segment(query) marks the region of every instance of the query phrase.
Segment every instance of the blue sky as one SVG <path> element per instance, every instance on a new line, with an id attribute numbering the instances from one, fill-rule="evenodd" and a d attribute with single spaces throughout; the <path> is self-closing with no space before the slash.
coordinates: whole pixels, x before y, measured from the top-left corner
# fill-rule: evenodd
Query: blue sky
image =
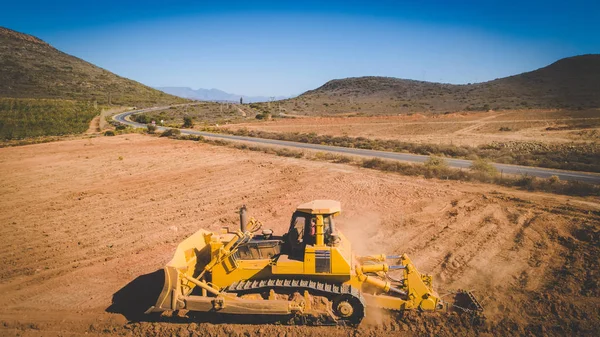
<path id="1" fill-rule="evenodd" d="M 600 1 L 485 1 L 417 1 L 307 1 L 297 2 L 275 1 L 112 1 L 57 1 L 25 1 L 3 4 L 0 14 L 0 25 L 40 37 L 59 49 L 121 75 L 152 86 L 186 86 L 194 88 L 216 88 L 238 94 L 271 96 L 298 94 L 317 87 L 334 78 L 373 75 L 452 83 L 480 82 L 540 68 L 564 57 L 589 53 L 600 53 Z"/>

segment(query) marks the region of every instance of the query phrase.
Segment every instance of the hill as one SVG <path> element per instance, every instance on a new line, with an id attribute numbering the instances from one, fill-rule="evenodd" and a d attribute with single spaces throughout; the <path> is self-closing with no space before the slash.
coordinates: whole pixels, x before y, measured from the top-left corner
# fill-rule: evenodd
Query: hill
<path id="1" fill-rule="evenodd" d="M 248 103 L 263 102 L 271 101 L 271 97 L 261 96 L 252 96 L 233 94 L 217 89 L 204 89 L 200 88 L 195 90 L 188 87 L 157 87 L 155 88 L 169 94 L 184 98 L 207 101 L 228 102 L 238 103 L 241 96 L 244 102 Z M 273 99 L 280 100 L 288 98 L 284 96 L 278 96 Z"/>
<path id="2" fill-rule="evenodd" d="M 85 61 L 62 52 L 36 37 L 0 27 L 0 97 L 25 98 L 64 99 L 82 101 L 96 101 L 100 104 L 133 105 L 144 105 L 165 104 L 186 101 L 180 98 L 175 97 L 126 78 L 121 77 Z"/>
<path id="3" fill-rule="evenodd" d="M 287 112 L 296 112 L 308 114 L 334 114 L 354 112 L 374 114 L 394 114 L 415 111 L 428 111 L 441 112 L 463 110 L 475 110 L 533 108 L 593 108 L 600 107 L 600 54 L 578 56 L 562 59 L 546 67 L 534 71 L 481 83 L 462 85 L 446 84 L 385 77 L 360 77 L 333 80 L 316 89 L 308 91 L 296 98 L 280 102 Z"/>

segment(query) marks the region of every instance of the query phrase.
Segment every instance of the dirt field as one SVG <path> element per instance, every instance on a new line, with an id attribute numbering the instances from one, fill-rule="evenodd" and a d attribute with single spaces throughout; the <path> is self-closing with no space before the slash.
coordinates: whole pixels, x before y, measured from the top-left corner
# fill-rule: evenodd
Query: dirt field
<path id="1" fill-rule="evenodd" d="M 0 213 L 2 245 L 0 249 L 0 335 L 18 336 L 149 335 L 313 336 L 466 335 L 595 335 L 600 324 L 598 277 L 600 253 L 600 200 L 583 199 L 505 189 L 496 186 L 413 178 L 343 165 L 280 157 L 191 142 L 135 135 L 75 140 L 0 149 Z M 319 198 L 339 199 L 344 209 L 337 226 L 353 240 L 357 253 L 408 253 L 421 271 L 431 273 L 440 295 L 459 288 L 473 290 L 486 308 L 487 321 L 475 326 L 467 318 L 443 313 L 393 315 L 370 312 L 359 328 L 291 326 L 264 324 L 230 324 L 199 317 L 197 321 L 147 322 L 140 313 L 156 298 L 143 299 L 142 294 L 155 295 L 157 285 L 150 282 L 171 257 L 178 242 L 201 227 L 217 231 L 223 225 L 237 226 L 236 208 L 247 203 L 250 213 L 278 232 L 287 229 L 289 218 L 297 204 Z"/>
<path id="2" fill-rule="evenodd" d="M 475 145 L 486 144 L 496 141 L 537 141 L 553 143 L 576 142 L 596 142 L 600 140 L 600 110 L 569 111 L 537 110 L 456 113 L 427 116 L 421 114 L 375 117 L 311 117 L 283 119 L 261 123 L 234 124 L 225 127 L 236 129 L 244 127 L 250 129 L 277 132 L 293 132 L 325 134 L 329 135 L 402 140 L 408 142 L 465 145 Z"/>

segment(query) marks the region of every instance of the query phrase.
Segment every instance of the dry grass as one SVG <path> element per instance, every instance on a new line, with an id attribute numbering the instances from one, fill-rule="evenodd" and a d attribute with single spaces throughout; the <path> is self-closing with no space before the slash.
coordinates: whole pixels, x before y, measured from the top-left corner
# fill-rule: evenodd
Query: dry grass
<path id="1" fill-rule="evenodd" d="M 403 141 L 407 142 L 462 145 L 480 145 L 495 142 L 522 141 L 552 143 L 584 142 L 597 141 L 594 131 L 600 130 L 600 109 L 589 109 L 580 111 L 564 110 L 523 110 L 481 113 L 466 112 L 447 114 L 418 114 L 398 116 L 362 117 L 322 117 L 300 118 L 278 118 L 274 121 L 266 123 L 248 123 L 224 126 L 229 129 L 248 128 L 246 129 L 274 132 L 286 132 L 313 133 L 321 135 L 360 137 Z"/>
<path id="2" fill-rule="evenodd" d="M 315 133 L 278 133 L 241 129 L 233 130 L 222 128 L 206 128 L 205 130 L 211 132 L 221 132 L 235 135 L 304 143 L 395 152 L 413 153 L 423 155 L 435 155 L 447 157 L 464 158 L 474 160 L 480 158 L 499 163 L 583 171 L 600 172 L 600 144 L 596 143 L 564 144 L 547 144 L 536 142 L 496 142 L 476 147 L 464 145 L 460 146 L 452 145 L 411 143 L 394 140 L 387 140 L 358 137 L 319 135 Z"/>
<path id="3" fill-rule="evenodd" d="M 185 135 L 176 139 L 198 141 L 209 144 L 259 152 L 285 157 L 304 158 L 313 160 L 347 164 L 382 171 L 397 173 L 408 176 L 417 176 L 447 180 L 454 180 L 486 183 L 523 189 L 530 191 L 540 191 L 566 195 L 587 196 L 600 196 L 600 186 L 574 181 L 562 182 L 556 176 L 546 179 L 527 176 L 515 176 L 499 175 L 496 169 L 484 160 L 476 160 L 471 170 L 454 169 L 449 167 L 443 158 L 433 156 L 424 164 L 411 164 L 375 158 L 371 159 L 364 159 L 325 152 L 308 152 L 280 147 L 259 146 L 236 142 L 209 139 L 199 136 Z"/>

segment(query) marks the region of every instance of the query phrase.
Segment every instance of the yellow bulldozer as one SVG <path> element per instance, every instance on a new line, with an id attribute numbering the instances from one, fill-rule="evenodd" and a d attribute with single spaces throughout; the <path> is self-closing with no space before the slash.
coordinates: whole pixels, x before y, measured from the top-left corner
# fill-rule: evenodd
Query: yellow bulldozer
<path id="1" fill-rule="evenodd" d="M 335 225 L 334 218 L 342 212 L 340 202 L 331 200 L 316 200 L 298 206 L 292 217 L 288 233 L 278 237 L 269 229 L 262 230 L 262 224 L 254 218 L 248 218 L 245 206 L 240 209 L 240 229 L 232 231 L 225 227 L 220 234 L 199 230 L 179 244 L 171 261 L 164 267 L 165 279 L 163 288 L 155 305 L 148 309 L 146 313 L 158 312 L 191 311 L 249 315 L 272 315 L 290 317 L 298 317 L 332 321 L 336 323 L 358 325 L 365 316 L 367 307 L 375 307 L 390 310 L 402 310 L 413 309 L 428 311 L 444 309 L 445 304 L 433 287 L 431 275 L 420 273 L 406 254 L 399 256 L 374 255 L 368 256 L 358 256 L 353 253 L 350 242 Z M 463 309 L 475 312 L 481 311 L 482 307 L 470 292 L 461 291 L 458 295 L 463 296 Z"/>

